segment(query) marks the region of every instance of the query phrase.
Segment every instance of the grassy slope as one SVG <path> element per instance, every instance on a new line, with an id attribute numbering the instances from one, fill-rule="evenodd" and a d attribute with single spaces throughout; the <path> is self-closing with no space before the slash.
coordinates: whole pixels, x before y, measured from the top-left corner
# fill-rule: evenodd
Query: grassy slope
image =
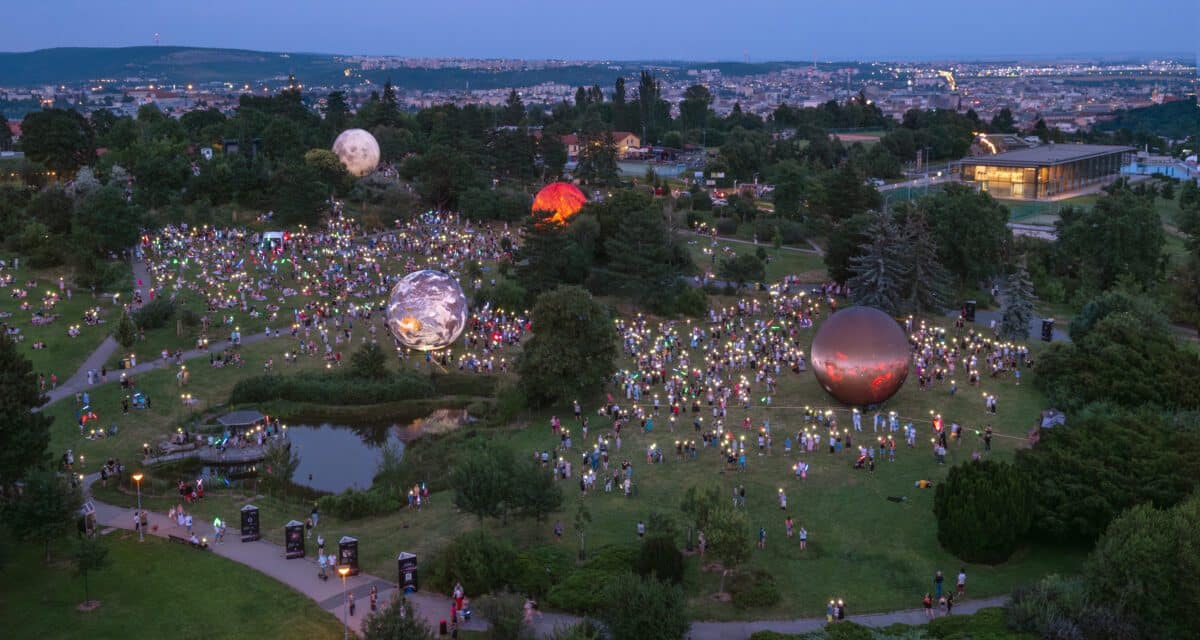
<path id="1" fill-rule="evenodd" d="M 35 547 L 17 548 L 6 569 L 6 583 L 13 587 L 0 592 L 0 617 L 6 620 L 4 636 L 13 639 L 34 638 L 51 639 L 132 637 L 190 639 L 241 637 L 265 638 L 335 638 L 341 635 L 340 623 L 306 597 L 249 568 L 214 555 L 152 538 L 139 545 L 133 533 L 121 531 L 103 537 L 109 551 L 109 566 L 89 575 L 90 596 L 102 603 L 98 609 L 84 614 L 75 608 L 84 598 L 82 578 L 74 576 L 67 547 L 57 550 L 54 563 L 45 567 Z"/>
<path id="2" fill-rule="evenodd" d="M 11 313 L 11 317 L 0 320 L 20 329 L 25 338 L 18 350 L 32 361 L 35 371 L 47 375 L 56 374 L 61 383 L 70 377 L 110 332 L 120 313 L 109 300 L 93 299 L 89 292 L 76 291 L 69 302 L 64 294 L 51 311 L 60 317 L 51 324 L 35 327 L 31 322 L 33 313 L 42 309 L 42 297 L 49 291 L 59 294 L 58 277 L 70 275 L 65 268 L 31 270 L 23 264 L 20 270 L 4 269 L 0 274 L 14 274 L 14 281 L 0 292 L 0 311 Z M 88 327 L 83 320 L 84 311 L 92 307 L 99 307 L 104 324 Z M 31 304 L 28 310 L 20 310 L 21 300 L 12 295 L 13 289 L 27 289 L 24 284 L 31 279 L 37 280 L 37 287 L 28 288 L 28 295 L 24 300 Z M 81 327 L 81 336 L 71 339 L 67 334 L 68 326 L 77 324 Z M 32 344 L 40 340 L 48 346 L 43 350 L 34 350 Z"/>

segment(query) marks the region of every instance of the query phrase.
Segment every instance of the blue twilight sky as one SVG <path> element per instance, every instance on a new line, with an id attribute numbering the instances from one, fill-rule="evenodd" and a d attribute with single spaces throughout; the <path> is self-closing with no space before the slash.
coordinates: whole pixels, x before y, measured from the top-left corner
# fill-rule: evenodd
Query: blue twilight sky
<path id="1" fill-rule="evenodd" d="M 152 44 L 157 31 L 163 44 L 292 51 L 433 56 L 601 59 L 791 60 L 832 59 L 899 59 L 1068 56 L 1076 54 L 1196 54 L 1200 37 L 1200 0 L 887 0 L 492 0 L 38 0 L 22 2 L 6 0 L 0 21 L 0 50 L 19 51 L 65 46 L 123 46 Z"/>

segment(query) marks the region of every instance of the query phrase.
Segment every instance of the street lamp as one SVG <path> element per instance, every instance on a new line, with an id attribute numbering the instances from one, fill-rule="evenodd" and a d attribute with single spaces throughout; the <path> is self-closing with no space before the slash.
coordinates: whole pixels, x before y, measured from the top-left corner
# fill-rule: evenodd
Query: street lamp
<path id="1" fill-rule="evenodd" d="M 139 542 L 144 542 L 144 528 L 141 524 L 142 510 L 140 495 L 140 483 L 144 476 L 140 472 L 133 475 L 132 478 L 135 482 L 137 487 L 137 518 L 139 537 Z"/>
<path id="2" fill-rule="evenodd" d="M 350 566 L 339 566 L 337 570 L 342 579 L 343 585 L 343 610 L 344 632 L 344 640 L 348 640 L 348 611 L 349 607 L 346 582 L 350 570 Z"/>

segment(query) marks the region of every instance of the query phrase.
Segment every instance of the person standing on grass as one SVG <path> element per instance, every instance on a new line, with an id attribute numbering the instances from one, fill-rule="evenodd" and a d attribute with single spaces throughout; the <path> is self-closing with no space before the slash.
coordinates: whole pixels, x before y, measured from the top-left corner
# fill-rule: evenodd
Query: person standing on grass
<path id="1" fill-rule="evenodd" d="M 933 599 L 928 591 L 923 597 L 922 604 L 926 618 L 933 619 L 933 611 L 932 609 Z"/>
<path id="2" fill-rule="evenodd" d="M 956 584 L 956 589 L 957 597 L 961 599 L 965 597 L 965 585 L 967 577 L 965 571 L 965 567 L 960 567 L 960 571 L 957 577 Z"/>
<path id="3" fill-rule="evenodd" d="M 935 588 L 935 598 L 938 599 L 942 598 L 943 590 L 944 576 L 941 570 L 935 572 L 934 582 Z"/>
<path id="4" fill-rule="evenodd" d="M 318 503 L 314 501 L 310 516 L 312 521 L 312 527 L 315 528 L 318 526 L 319 520 L 319 512 Z"/>
<path id="5" fill-rule="evenodd" d="M 799 530 L 799 542 L 801 550 L 805 550 L 807 545 L 808 533 L 805 527 L 801 526 Z"/>

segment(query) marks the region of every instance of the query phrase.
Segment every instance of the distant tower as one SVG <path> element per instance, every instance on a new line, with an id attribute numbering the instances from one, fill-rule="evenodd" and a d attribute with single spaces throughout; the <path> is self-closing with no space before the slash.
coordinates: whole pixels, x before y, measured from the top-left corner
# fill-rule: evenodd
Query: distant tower
<path id="1" fill-rule="evenodd" d="M 157 31 L 154 34 L 154 43 L 157 47 L 160 43 L 160 35 Z"/>
<path id="2" fill-rule="evenodd" d="M 743 52 L 743 58 L 745 63 L 749 63 L 748 49 L 744 49 Z"/>

